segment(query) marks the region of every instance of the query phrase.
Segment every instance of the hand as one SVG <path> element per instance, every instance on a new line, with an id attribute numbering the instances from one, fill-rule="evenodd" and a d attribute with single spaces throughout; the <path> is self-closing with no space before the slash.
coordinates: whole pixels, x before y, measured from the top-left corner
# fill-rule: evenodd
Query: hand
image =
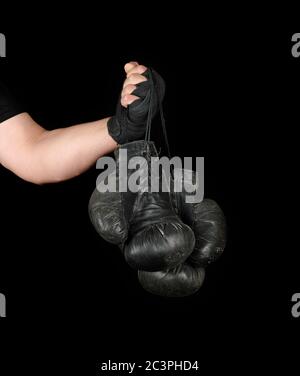
<path id="1" fill-rule="evenodd" d="M 135 95 L 131 93 L 137 89 L 137 85 L 147 80 L 146 76 L 141 75 L 147 71 L 147 67 L 140 65 L 136 62 L 128 62 L 124 67 L 127 77 L 123 85 L 123 89 L 121 93 L 121 103 L 123 107 L 127 108 L 127 106 L 131 104 L 140 98 Z"/>
<path id="2" fill-rule="evenodd" d="M 159 107 L 159 103 L 163 100 L 165 89 L 164 81 L 158 73 L 151 69 L 151 73 L 146 67 L 135 62 L 131 62 L 126 64 L 124 68 L 127 76 L 124 82 L 120 98 L 117 104 L 116 115 L 109 119 L 107 125 L 109 135 L 119 144 L 123 144 L 129 142 L 143 139 L 146 131 L 146 125 L 151 102 L 151 118 L 153 118 L 157 112 Z"/>

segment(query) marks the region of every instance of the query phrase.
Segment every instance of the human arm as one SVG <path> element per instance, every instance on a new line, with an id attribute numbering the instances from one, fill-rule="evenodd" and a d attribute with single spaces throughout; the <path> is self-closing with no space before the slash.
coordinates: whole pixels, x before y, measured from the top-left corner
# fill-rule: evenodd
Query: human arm
<path id="1" fill-rule="evenodd" d="M 117 146 L 117 142 L 110 136 L 107 125 L 109 118 L 50 131 L 45 129 L 31 118 L 28 113 L 22 112 L 3 121 L 0 125 L 0 163 L 7 168 L 25 180 L 38 184 L 58 182 L 77 176 L 89 168 L 100 157 L 114 150 Z M 131 94 L 136 89 L 136 85 L 146 80 L 142 74 L 148 69 L 134 61 L 125 65 L 126 78 L 121 95 L 121 103 L 125 108 L 139 98 Z"/>

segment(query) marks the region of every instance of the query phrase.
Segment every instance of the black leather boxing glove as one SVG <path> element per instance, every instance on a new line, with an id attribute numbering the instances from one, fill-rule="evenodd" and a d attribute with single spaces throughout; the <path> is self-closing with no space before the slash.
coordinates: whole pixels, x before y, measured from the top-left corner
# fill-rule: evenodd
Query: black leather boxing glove
<path id="1" fill-rule="evenodd" d="M 117 185 L 118 186 L 120 182 L 115 168 L 108 176 L 104 175 L 100 175 L 97 180 L 97 187 L 92 194 L 88 205 L 89 215 L 91 221 L 98 234 L 105 240 L 110 243 L 117 245 L 121 249 L 123 249 L 128 236 L 129 225 L 126 220 L 123 206 L 121 193 L 118 191 L 114 192 L 106 191 L 101 193 L 99 186 L 105 183 L 111 179 L 116 179 Z"/>
<path id="2" fill-rule="evenodd" d="M 194 203 L 186 203 L 187 192 L 186 187 L 191 192 L 191 186 L 196 180 L 196 174 L 192 171 L 186 173 L 186 170 L 182 170 L 182 173 L 177 174 L 175 169 L 175 178 L 182 186 L 182 192 L 173 192 L 173 198 L 175 202 L 175 206 L 179 215 L 183 222 L 187 224 L 193 229 L 196 240 L 195 248 L 189 260 L 194 264 L 203 267 L 207 266 L 218 259 L 223 252 L 226 244 L 226 222 L 224 214 L 221 208 L 214 200 L 208 199 L 203 199 L 203 201 Z"/>
<path id="3" fill-rule="evenodd" d="M 184 263 L 180 264 L 174 268 L 169 268 L 153 272 L 145 271 L 138 271 L 138 277 L 140 282 L 144 289 L 154 294 L 166 297 L 181 297 L 188 296 L 197 292 L 202 286 L 205 276 L 205 267 L 210 263 L 216 260 L 223 252 L 226 242 L 226 226 L 224 214 L 218 205 L 213 200 L 205 199 L 198 203 L 191 204 L 186 202 L 186 192 L 183 186 L 183 192 L 172 192 L 173 202 L 177 212 L 181 219 L 193 229 L 196 240 L 195 247 L 192 253 Z M 109 192 L 101 193 L 95 190 L 91 198 L 89 206 L 90 217 L 93 224 L 97 231 L 105 240 L 118 245 L 122 250 L 128 237 L 129 226 L 124 215 L 121 194 L 120 192 Z M 185 178 L 185 183 L 187 186 L 190 182 Z M 116 176 L 115 170 L 110 175 Z M 175 174 L 175 177 L 180 175 Z"/>
<path id="4" fill-rule="evenodd" d="M 194 232 L 196 241 L 194 251 L 184 263 L 176 268 L 153 272 L 139 271 L 138 276 L 140 282 L 144 289 L 154 294 L 167 297 L 182 297 L 191 295 L 198 291 L 202 285 L 205 277 L 205 267 L 209 264 L 217 259 L 223 252 L 226 242 L 226 226 L 224 214 L 215 201 L 206 199 L 198 203 L 186 203 L 186 192 L 183 185 L 183 192 L 173 192 L 173 197 L 177 212 L 183 222 L 189 225 Z M 175 177 L 186 177 L 185 181 L 186 187 L 195 179 L 195 173 L 186 175 L 182 174 L 175 174 Z M 192 178 L 189 182 L 188 177 Z"/>
<path id="5" fill-rule="evenodd" d="M 224 215 L 220 207 L 214 200 L 209 199 L 205 199 L 201 202 L 196 204 L 190 204 L 184 203 L 180 210 L 180 216 L 184 222 L 192 227 L 195 235 L 196 242 L 194 251 L 189 259 L 190 263 L 197 266 L 206 267 L 220 257 L 224 250 L 226 242 L 226 224 Z"/>
<path id="6" fill-rule="evenodd" d="M 201 267 L 196 267 L 187 261 L 175 268 L 155 272 L 139 271 L 138 274 L 139 281 L 142 287 L 147 291 L 155 295 L 166 297 L 182 297 L 189 296 L 197 292 L 201 287 L 205 278 L 205 269 Z"/>
<path id="7" fill-rule="evenodd" d="M 195 240 L 194 235 L 190 228 L 181 221 L 175 212 L 169 192 L 146 192 L 145 188 L 150 180 L 149 171 L 151 171 L 150 162 L 151 157 L 158 156 L 154 144 L 150 142 L 139 141 L 124 145 L 116 150 L 117 176 L 121 162 L 120 157 L 120 150 L 126 150 L 128 160 L 133 157 L 143 157 L 145 162 L 139 168 L 139 175 L 147 179 L 146 183 L 141 179 L 138 191 L 134 192 L 102 193 L 95 191 L 92 196 L 89 206 L 89 211 L 92 222 L 100 235 L 112 243 L 120 245 L 124 253 L 125 258 L 129 265 L 138 270 L 156 271 L 174 267 L 184 262 L 194 249 Z M 134 172 L 133 170 L 128 170 L 128 181 Z"/>
<path id="8" fill-rule="evenodd" d="M 132 94 L 137 96 L 141 99 L 136 100 L 126 108 L 122 106 L 119 99 L 117 104 L 116 115 L 109 119 L 108 124 L 108 131 L 110 135 L 119 145 L 133 141 L 143 139 L 145 134 L 147 118 L 150 106 L 151 91 L 153 91 L 151 110 L 152 118 L 156 115 L 159 105 L 159 101 L 163 101 L 165 90 L 165 83 L 161 76 L 151 68 L 151 74 L 148 68 L 143 74 L 148 80 L 136 85 L 137 87 Z"/>

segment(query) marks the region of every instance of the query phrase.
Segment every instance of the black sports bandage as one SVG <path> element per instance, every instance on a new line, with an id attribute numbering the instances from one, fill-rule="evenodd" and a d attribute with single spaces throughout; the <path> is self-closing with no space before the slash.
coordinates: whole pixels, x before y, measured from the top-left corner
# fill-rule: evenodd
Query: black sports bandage
<path id="1" fill-rule="evenodd" d="M 152 69 L 150 74 L 149 72 L 150 68 L 143 74 L 148 80 L 137 85 L 137 87 L 132 94 L 137 96 L 141 99 L 135 101 L 126 108 L 122 106 L 119 99 L 117 106 L 116 113 L 108 122 L 108 130 L 110 135 L 118 144 L 122 144 L 133 141 L 143 139 L 146 131 L 147 116 L 150 109 L 150 105 L 151 91 L 153 91 L 153 95 L 151 107 L 152 118 L 155 116 L 159 108 L 159 102 L 162 102 L 165 91 L 165 85 L 164 81 L 160 75 Z"/>

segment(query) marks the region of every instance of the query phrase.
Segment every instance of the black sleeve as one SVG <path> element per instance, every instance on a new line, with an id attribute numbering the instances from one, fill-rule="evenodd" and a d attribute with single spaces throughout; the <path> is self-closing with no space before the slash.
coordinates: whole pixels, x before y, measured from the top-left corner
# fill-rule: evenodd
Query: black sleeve
<path id="1" fill-rule="evenodd" d="M 18 102 L 4 84 L 0 82 L 0 123 L 12 117 L 25 111 L 25 110 L 22 105 Z"/>

